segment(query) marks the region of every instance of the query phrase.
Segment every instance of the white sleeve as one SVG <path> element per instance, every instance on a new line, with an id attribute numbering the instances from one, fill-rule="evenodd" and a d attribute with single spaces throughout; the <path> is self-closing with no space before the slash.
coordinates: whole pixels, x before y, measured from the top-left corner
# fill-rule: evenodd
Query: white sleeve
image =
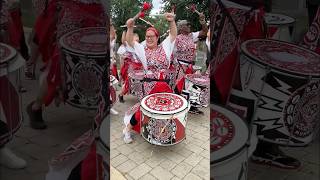
<path id="1" fill-rule="evenodd" d="M 196 31 L 198 32 L 192 32 L 192 36 L 193 42 L 197 42 L 198 40 L 198 36 L 199 38 L 200 31 Z"/>
<path id="2" fill-rule="evenodd" d="M 210 51 L 210 41 L 208 37 L 206 39 L 206 43 L 209 53 Z"/>
<path id="3" fill-rule="evenodd" d="M 165 52 L 167 60 L 170 62 L 172 53 L 173 53 L 175 43 L 175 39 L 172 43 L 171 40 L 171 35 L 169 35 L 161 44 L 161 45 L 163 48 Z"/>
<path id="4" fill-rule="evenodd" d="M 145 70 L 147 70 L 147 62 L 145 53 L 145 49 L 143 45 L 137 42 L 134 42 L 134 46 L 133 48 L 129 46 L 127 46 L 131 48 L 131 51 L 132 49 L 134 54 L 135 52 L 135 54 L 141 62 Z"/>
<path id="5" fill-rule="evenodd" d="M 118 49 L 117 53 L 118 55 L 122 55 L 125 54 L 126 50 L 125 46 L 123 45 L 121 45 Z"/>

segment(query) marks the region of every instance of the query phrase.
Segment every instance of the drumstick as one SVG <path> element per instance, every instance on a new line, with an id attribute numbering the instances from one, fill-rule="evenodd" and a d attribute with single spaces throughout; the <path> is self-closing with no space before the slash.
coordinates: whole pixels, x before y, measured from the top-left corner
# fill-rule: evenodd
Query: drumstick
<path id="1" fill-rule="evenodd" d="M 154 27 L 154 25 L 148 21 L 147 21 L 140 17 L 139 19 L 149 25 L 153 27 Z"/>
<path id="2" fill-rule="evenodd" d="M 193 12 L 197 13 L 198 15 L 202 14 L 198 11 L 197 11 L 196 7 L 193 3 L 190 7 L 186 7 L 187 9 L 192 11 Z"/>
<path id="3" fill-rule="evenodd" d="M 154 14 L 150 16 L 159 17 L 164 17 L 166 15 L 164 14 Z M 177 15 L 174 14 L 173 16 L 175 17 Z"/>
<path id="4" fill-rule="evenodd" d="M 138 13 L 133 17 L 134 21 L 138 18 L 141 17 L 139 18 L 143 18 L 145 14 L 143 13 L 148 10 L 153 6 L 147 2 L 144 2 L 142 8 L 139 13 Z"/>

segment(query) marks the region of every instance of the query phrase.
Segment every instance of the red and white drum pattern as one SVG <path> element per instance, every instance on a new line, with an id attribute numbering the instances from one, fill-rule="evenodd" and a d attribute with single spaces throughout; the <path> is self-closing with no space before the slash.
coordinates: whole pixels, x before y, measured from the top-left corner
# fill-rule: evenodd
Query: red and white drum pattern
<path id="1" fill-rule="evenodd" d="M 224 147 L 225 146 L 233 139 L 235 131 L 235 128 L 231 120 L 223 114 L 217 111 L 211 111 L 211 115 L 210 120 L 211 118 L 210 139 L 210 149 L 213 151 L 215 151 Z"/>
<path id="2" fill-rule="evenodd" d="M 106 63 L 107 55 L 107 49 L 106 28 L 101 28 L 85 28 L 71 32 L 65 35 L 60 39 L 60 43 L 62 47 L 64 54 L 64 78 L 64 90 L 67 95 L 66 101 L 70 104 L 76 107 L 83 108 L 89 108 L 94 109 L 98 106 L 99 94 L 101 88 L 100 81 L 101 83 L 102 73 L 103 69 Z"/>
<path id="3" fill-rule="evenodd" d="M 178 95 L 169 93 L 157 93 L 148 96 L 143 99 L 141 103 L 142 118 L 141 123 L 141 133 L 142 137 L 152 144 L 163 146 L 167 146 L 177 144 L 185 139 L 185 130 L 188 107 L 186 99 Z"/>

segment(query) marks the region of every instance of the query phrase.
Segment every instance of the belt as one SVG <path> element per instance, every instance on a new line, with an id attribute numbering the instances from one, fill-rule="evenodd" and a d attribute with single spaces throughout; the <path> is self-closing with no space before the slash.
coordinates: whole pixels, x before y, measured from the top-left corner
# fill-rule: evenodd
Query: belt
<path id="1" fill-rule="evenodd" d="M 194 65 L 196 63 L 194 61 L 190 62 L 191 61 L 180 60 L 178 59 L 179 62 L 184 62 L 182 63 L 190 64 Z"/>
<path id="2" fill-rule="evenodd" d="M 171 79 L 161 79 L 163 80 L 152 78 L 145 78 L 141 81 L 148 82 L 152 82 L 156 81 L 159 82 L 165 82 L 169 84 L 170 80 Z"/>

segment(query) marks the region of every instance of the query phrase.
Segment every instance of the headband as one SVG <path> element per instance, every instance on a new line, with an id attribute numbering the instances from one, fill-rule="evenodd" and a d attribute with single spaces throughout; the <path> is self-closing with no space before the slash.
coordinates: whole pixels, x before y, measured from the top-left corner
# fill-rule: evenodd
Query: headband
<path id="1" fill-rule="evenodd" d="M 153 27 L 149 27 L 146 31 L 146 32 L 149 31 L 149 30 L 154 32 L 157 37 L 159 37 L 159 33 L 157 29 Z"/>

